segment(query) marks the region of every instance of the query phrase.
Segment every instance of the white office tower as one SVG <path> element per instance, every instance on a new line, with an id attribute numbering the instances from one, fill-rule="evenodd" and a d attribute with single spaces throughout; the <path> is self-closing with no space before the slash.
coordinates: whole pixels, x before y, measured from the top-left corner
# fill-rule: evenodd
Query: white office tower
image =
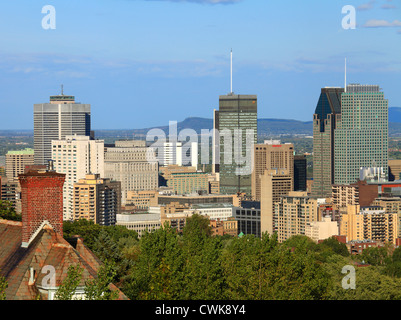
<path id="1" fill-rule="evenodd" d="M 172 165 L 187 166 L 192 166 L 196 168 L 198 167 L 198 143 L 196 142 L 185 143 L 179 142 L 163 142 L 163 156 L 160 162 L 164 166 Z"/>
<path id="2" fill-rule="evenodd" d="M 66 136 L 66 138 L 61 140 L 52 140 L 52 157 L 54 170 L 59 173 L 64 173 L 66 177 L 63 189 L 63 220 L 73 220 L 74 197 L 73 195 L 74 187 L 74 183 L 78 182 L 79 179 L 84 179 L 87 174 L 98 174 L 102 177 L 104 177 L 104 140 L 90 140 L 90 137 L 74 135 L 75 136 Z"/>
<path id="3" fill-rule="evenodd" d="M 66 95 L 65 96 L 62 91 L 61 95 L 51 96 L 49 103 L 34 104 L 34 164 L 41 165 L 47 164 L 47 161 L 51 159 L 52 148 L 51 141 L 64 139 L 68 136 L 76 134 L 86 136 L 90 136 L 90 104 L 75 103 L 75 97 Z"/>

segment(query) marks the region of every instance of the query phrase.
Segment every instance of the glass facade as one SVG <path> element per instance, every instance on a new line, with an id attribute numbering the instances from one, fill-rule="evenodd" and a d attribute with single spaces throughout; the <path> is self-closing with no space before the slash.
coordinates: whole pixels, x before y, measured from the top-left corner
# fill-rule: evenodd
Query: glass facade
<path id="1" fill-rule="evenodd" d="M 224 194 L 234 194 L 240 191 L 251 195 L 251 181 L 253 145 L 257 143 L 257 99 L 256 95 L 238 95 L 230 94 L 219 97 L 219 111 L 215 113 L 218 118 L 218 128 L 220 137 L 219 150 L 220 157 L 219 161 L 220 183 L 220 192 Z"/>
<path id="2" fill-rule="evenodd" d="M 345 90 L 342 88 L 322 88 L 321 92 L 315 111 L 313 122 L 313 177 L 312 194 L 321 197 L 331 196 L 331 186 L 334 181 L 334 131 L 336 127 L 336 120 L 341 114 L 341 95 Z"/>
<path id="3" fill-rule="evenodd" d="M 349 85 L 346 92 L 341 95 L 342 113 L 335 131 L 335 184 L 347 184 L 355 182 L 359 180 L 360 170 L 363 167 L 382 167 L 385 175 L 388 176 L 388 100 L 384 98 L 383 92 L 380 92 L 379 86 L 373 85 Z"/>

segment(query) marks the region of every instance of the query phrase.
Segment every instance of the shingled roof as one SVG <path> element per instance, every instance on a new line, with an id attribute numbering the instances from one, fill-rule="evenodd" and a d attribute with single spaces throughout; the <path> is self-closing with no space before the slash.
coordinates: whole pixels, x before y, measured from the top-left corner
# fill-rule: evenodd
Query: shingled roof
<path id="1" fill-rule="evenodd" d="M 28 247 L 21 246 L 22 240 L 22 223 L 0 219 L 0 274 L 5 277 L 8 283 L 8 287 L 5 292 L 7 300 L 16 300 L 49 299 L 48 291 L 43 289 L 42 283 L 47 280 L 45 278 L 47 274 L 45 266 L 52 266 L 56 273 L 56 288 L 60 285 L 66 277 L 69 266 L 78 264 L 83 268 L 83 272 L 80 286 L 84 286 L 86 280 L 97 278 L 97 272 L 101 264 L 100 260 L 84 245 L 82 239 L 77 238 L 74 246 L 69 243 L 50 226 L 45 224 L 32 241 Z M 127 297 L 111 283 L 110 288 L 119 292 L 119 299 L 126 301 Z"/>

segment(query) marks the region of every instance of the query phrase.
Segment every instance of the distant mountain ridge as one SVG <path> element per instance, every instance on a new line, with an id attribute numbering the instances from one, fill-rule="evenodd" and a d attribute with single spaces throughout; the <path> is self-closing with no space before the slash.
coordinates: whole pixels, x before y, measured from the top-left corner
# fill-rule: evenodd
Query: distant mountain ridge
<path id="1" fill-rule="evenodd" d="M 258 135 L 261 136 L 288 135 L 300 134 L 305 135 L 313 135 L 312 121 L 305 121 L 285 119 L 266 118 L 258 119 Z M 164 131 L 166 135 L 169 133 L 169 126 L 167 123 L 166 125 L 135 129 L 94 129 L 97 138 L 118 137 L 122 138 L 143 137 L 152 129 L 158 128 Z M 198 117 L 188 117 L 182 121 L 177 121 L 177 134 L 183 129 L 191 129 L 200 134 L 202 129 L 211 130 L 213 127 L 213 119 Z M 401 107 L 389 107 L 389 135 L 401 134 Z M 0 130 L 0 136 L 33 136 L 33 130 Z"/>
<path id="2" fill-rule="evenodd" d="M 276 119 L 258 119 L 258 135 L 265 136 L 281 134 L 299 134 L 312 135 L 313 130 L 312 125 L 312 121 L 307 121 L 305 122 L 296 120 Z M 184 129 L 191 129 L 200 135 L 202 129 L 209 130 L 213 129 L 213 119 L 197 117 L 189 117 L 177 123 L 177 133 Z M 151 129 L 160 129 L 164 131 L 166 135 L 169 133 L 169 125 L 162 126 L 152 127 L 142 129 L 112 130 L 95 130 L 97 138 L 111 135 L 116 133 L 117 131 L 121 133 L 123 131 L 127 134 L 131 135 L 140 136 L 146 135 Z"/>

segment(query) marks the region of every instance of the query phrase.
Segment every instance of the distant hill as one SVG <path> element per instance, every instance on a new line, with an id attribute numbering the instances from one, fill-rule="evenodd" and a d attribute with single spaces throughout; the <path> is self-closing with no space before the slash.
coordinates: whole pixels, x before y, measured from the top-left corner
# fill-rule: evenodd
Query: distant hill
<path id="1" fill-rule="evenodd" d="M 263 118 L 258 120 L 258 136 L 290 135 L 299 134 L 308 135 L 313 135 L 312 121 L 304 121 L 283 119 Z M 95 134 L 97 138 L 105 139 L 106 141 L 118 138 L 144 138 L 150 129 L 158 128 L 164 131 L 167 136 L 169 127 L 168 123 L 161 126 L 133 129 L 95 129 Z M 213 126 L 213 120 L 209 118 L 195 117 L 189 117 L 181 121 L 177 122 L 177 134 L 183 129 L 193 129 L 199 134 L 202 129 L 212 130 Z M 401 135 L 401 108 L 397 107 L 389 107 L 389 135 Z M 33 130 L 0 130 L 0 136 L 4 136 L 8 137 L 13 136 L 33 136 Z"/>
<path id="2" fill-rule="evenodd" d="M 299 134 L 312 135 L 312 121 L 303 122 L 295 120 L 275 119 L 258 119 L 258 135 L 263 136 L 286 134 Z M 114 130 L 96 130 L 96 137 L 121 136 L 132 137 L 133 135 L 137 137 L 144 137 L 152 129 L 158 128 L 164 131 L 167 136 L 169 129 L 169 125 L 163 125 L 165 126 L 152 127 L 140 129 Z M 202 129 L 213 130 L 213 120 L 208 118 L 190 117 L 182 121 L 177 123 L 177 134 L 183 129 L 191 129 L 200 134 Z"/>

